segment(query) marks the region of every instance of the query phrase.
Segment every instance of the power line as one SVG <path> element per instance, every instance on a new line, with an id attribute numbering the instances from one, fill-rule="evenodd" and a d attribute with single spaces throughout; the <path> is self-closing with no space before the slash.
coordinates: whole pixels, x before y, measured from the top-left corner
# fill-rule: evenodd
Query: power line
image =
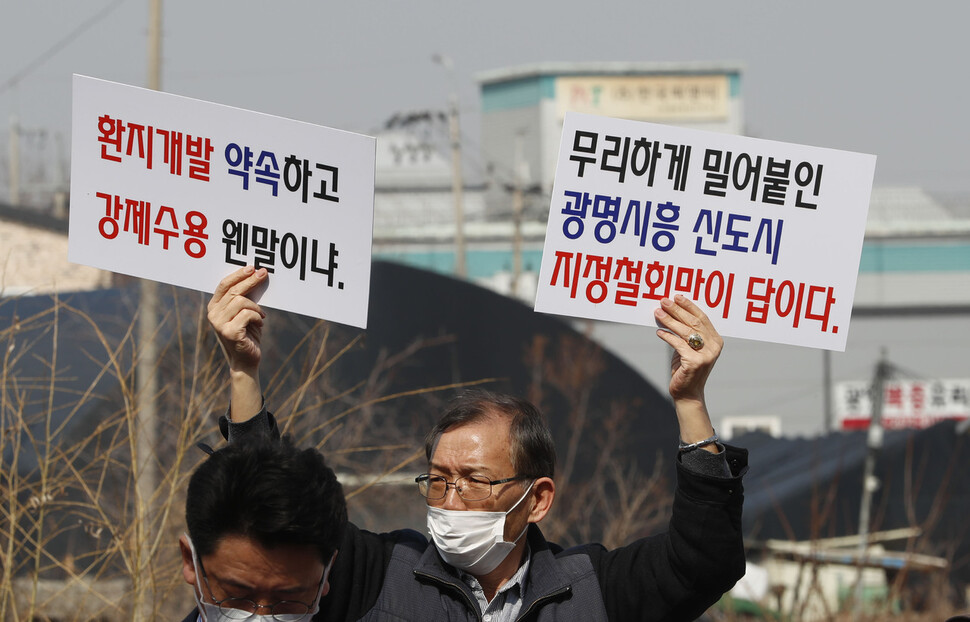
<path id="1" fill-rule="evenodd" d="M 115 0 L 113 2 L 83 23 L 28 64 L 13 76 L 0 85 L 0 95 L 15 86 L 24 78 L 42 65 L 91 27 L 100 21 L 121 4 L 125 0 Z"/>

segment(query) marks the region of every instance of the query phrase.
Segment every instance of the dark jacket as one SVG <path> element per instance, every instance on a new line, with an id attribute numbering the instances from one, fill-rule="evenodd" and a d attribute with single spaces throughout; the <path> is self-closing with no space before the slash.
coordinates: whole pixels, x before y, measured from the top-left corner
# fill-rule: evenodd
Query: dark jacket
<path id="1" fill-rule="evenodd" d="M 728 459 L 734 478 L 718 478 L 692 473 L 678 464 L 678 485 L 668 532 L 642 539 L 610 551 L 595 543 L 566 549 L 545 541 L 538 526 L 531 525 L 528 535 L 532 559 L 519 619 L 533 621 L 679 621 L 696 619 L 745 573 L 741 530 L 742 476 L 747 467 L 747 451 L 728 447 Z M 331 574 L 331 593 L 321 602 L 321 611 L 314 619 L 330 622 L 371 621 L 439 621 L 481 620 L 481 615 L 471 591 L 421 534 L 408 530 L 384 534 L 369 533 L 350 525 Z"/>
<path id="2" fill-rule="evenodd" d="M 732 477 L 717 477 L 688 470 L 678 459 L 676 492 L 668 531 L 609 551 L 597 543 L 566 549 L 545 541 L 538 526 L 530 526 L 528 537 L 532 556 L 519 621 L 689 621 L 697 618 L 744 575 L 745 565 L 741 528 L 743 493 L 741 478 L 747 469 L 747 450 L 725 446 Z M 482 619 L 473 594 L 424 536 L 410 529 L 377 535 L 350 525 L 347 529 L 330 576 L 331 589 L 314 620 L 326 622 L 384 621 L 445 622 Z"/>

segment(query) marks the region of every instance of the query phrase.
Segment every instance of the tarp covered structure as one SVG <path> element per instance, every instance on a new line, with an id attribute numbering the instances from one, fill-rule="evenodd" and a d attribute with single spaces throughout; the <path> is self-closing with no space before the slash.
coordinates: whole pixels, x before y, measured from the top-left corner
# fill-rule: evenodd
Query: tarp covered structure
<path id="1" fill-rule="evenodd" d="M 815 438 L 779 439 L 760 433 L 747 434 L 732 441 L 750 450 L 750 471 L 745 480 L 744 524 L 746 536 L 751 540 L 777 539 L 803 541 L 858 534 L 864 467 L 867 450 L 867 431 L 833 433 Z M 970 583 L 970 440 L 963 422 L 945 421 L 924 430 L 886 430 L 874 473 L 880 484 L 872 496 L 870 532 L 918 526 L 923 534 L 910 544 L 911 551 L 945 558 L 951 561 L 951 576 L 958 586 Z M 905 550 L 908 544 L 904 542 L 888 549 Z"/>

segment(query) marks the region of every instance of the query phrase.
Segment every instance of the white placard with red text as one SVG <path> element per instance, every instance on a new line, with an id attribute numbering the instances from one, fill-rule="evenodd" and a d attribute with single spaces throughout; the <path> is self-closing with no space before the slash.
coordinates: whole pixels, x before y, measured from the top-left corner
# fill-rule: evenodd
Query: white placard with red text
<path id="1" fill-rule="evenodd" d="M 662 297 L 680 293 L 700 304 L 722 335 L 844 351 L 849 323 L 875 165 L 876 156 L 569 112 L 565 117 L 535 306 L 537 311 L 642 325 L 654 326 L 653 312 Z"/>
<path id="2" fill-rule="evenodd" d="M 370 137 L 283 118 L 76 75 L 73 84 L 72 154 L 69 259 L 74 262 L 211 293 L 221 278 L 244 264 L 266 267 L 271 274 L 260 304 L 362 327 L 366 327 L 371 259 L 376 141 Z"/>
<path id="3" fill-rule="evenodd" d="M 953 419 L 963 420 L 970 417 L 970 378 L 957 379 L 909 380 L 887 380 L 884 385 L 881 416 L 882 426 L 889 429 L 912 428 L 926 428 L 942 420 Z M 872 383 L 865 381 L 845 381 L 834 384 L 833 393 L 834 410 L 841 429 L 846 430 L 868 428 L 873 414 Z"/>

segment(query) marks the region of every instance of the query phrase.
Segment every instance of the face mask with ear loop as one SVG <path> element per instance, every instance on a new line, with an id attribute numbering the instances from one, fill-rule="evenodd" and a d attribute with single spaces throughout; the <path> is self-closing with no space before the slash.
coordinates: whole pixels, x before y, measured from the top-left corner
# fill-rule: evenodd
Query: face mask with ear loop
<path id="1" fill-rule="evenodd" d="M 506 517 L 527 497 L 535 482 L 533 481 L 519 500 L 507 511 L 484 511 L 450 510 L 428 506 L 427 527 L 439 553 L 446 563 L 476 576 L 486 575 L 493 570 L 505 559 L 528 529 L 528 523 L 514 541 L 508 542 L 504 540 L 505 523 Z"/>
<path id="2" fill-rule="evenodd" d="M 310 620 L 319 610 L 319 606 L 323 590 L 336 557 L 336 551 L 325 568 L 322 579 L 315 598 L 308 611 L 304 614 L 291 614 L 261 615 L 240 610 L 231 610 L 239 615 L 226 614 L 217 604 L 204 602 L 201 588 L 202 580 L 201 565 L 191 539 L 186 533 L 186 537 L 192 556 L 194 573 L 197 579 L 193 589 L 193 595 L 197 604 L 201 619 L 205 622 L 239 622 L 243 620 L 247 622 L 301 622 Z"/>

